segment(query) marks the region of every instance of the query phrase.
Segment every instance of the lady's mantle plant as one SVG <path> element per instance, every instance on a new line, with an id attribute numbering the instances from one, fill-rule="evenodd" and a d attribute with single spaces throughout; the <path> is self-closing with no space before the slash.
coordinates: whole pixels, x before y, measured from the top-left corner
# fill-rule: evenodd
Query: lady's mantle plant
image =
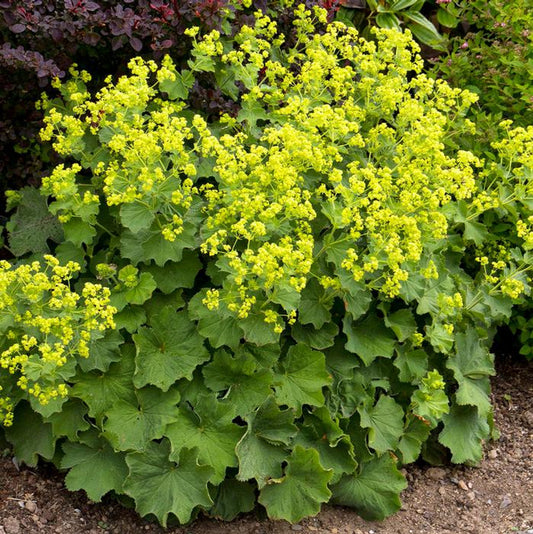
<path id="1" fill-rule="evenodd" d="M 361 39 L 356 31 L 336 22 L 318 35 L 310 12 L 298 8 L 296 42 L 286 46 L 271 19 L 259 14 L 254 28 L 244 27 L 230 42 L 214 31 L 196 45 L 187 69 L 178 70 L 168 57 L 160 66 L 137 59 L 130 63 L 131 75 L 109 82 L 94 97 L 87 91 L 88 74 L 73 72 L 72 80 L 60 85 L 61 99 L 43 101 L 47 122 L 42 134 L 67 161 L 43 181 L 41 192 L 50 198 L 49 210 L 61 223 L 64 238 L 53 252 L 60 262 L 77 261 L 81 266 L 80 280 L 108 286 L 116 329 L 95 341 L 64 381 L 68 400 L 51 412 L 20 401 L 6 433 L 20 459 L 33 464 L 38 454 L 68 469 L 67 487 L 85 490 L 93 501 L 110 491 L 132 497 L 140 514 L 154 516 L 165 525 L 171 513 L 183 524 L 200 511 L 226 520 L 252 508 L 257 498 L 271 517 L 296 522 L 328 501 L 355 507 L 365 518 L 382 518 L 398 509 L 405 482 L 397 467 L 423 457 L 429 461 L 478 462 L 493 426 L 488 381 L 494 370 L 489 348 L 495 325 L 509 318 L 514 303 L 529 295 L 533 219 L 531 173 L 533 129 L 508 129 L 510 137 L 493 147 L 494 160 L 487 163 L 456 145 L 476 127 L 465 116 L 475 96 L 422 75 L 418 48 L 408 33 L 377 29 L 374 42 Z M 210 124 L 183 104 L 199 72 L 212 72 L 222 90 L 240 104 L 240 113 Z M 29 432 L 40 436 L 34 448 L 23 439 Z"/>

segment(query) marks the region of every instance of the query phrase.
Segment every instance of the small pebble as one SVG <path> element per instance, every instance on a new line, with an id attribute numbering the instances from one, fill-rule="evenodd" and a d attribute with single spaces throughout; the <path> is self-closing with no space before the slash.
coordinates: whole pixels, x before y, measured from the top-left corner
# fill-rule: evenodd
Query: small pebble
<path id="1" fill-rule="evenodd" d="M 303 527 L 300 525 L 296 524 L 291 526 L 291 530 L 295 531 L 299 531 L 303 530 Z"/>
<path id="2" fill-rule="evenodd" d="M 498 457 L 498 453 L 496 449 L 493 449 L 488 452 L 488 457 L 493 460 L 497 458 Z"/>
<path id="3" fill-rule="evenodd" d="M 31 513 L 35 513 L 37 509 L 37 506 L 35 502 L 33 501 L 26 501 L 25 506 L 26 509 Z"/>
<path id="4" fill-rule="evenodd" d="M 475 492 L 471 491 L 467 493 L 467 497 L 471 500 L 475 500 L 476 496 L 475 497 Z"/>
<path id="5" fill-rule="evenodd" d="M 459 480 L 458 485 L 462 490 L 467 491 L 469 490 L 468 486 L 463 480 Z"/>
<path id="6" fill-rule="evenodd" d="M 503 509 L 508 507 L 511 503 L 511 499 L 507 496 L 505 496 L 502 500 L 500 504 L 500 509 Z"/>

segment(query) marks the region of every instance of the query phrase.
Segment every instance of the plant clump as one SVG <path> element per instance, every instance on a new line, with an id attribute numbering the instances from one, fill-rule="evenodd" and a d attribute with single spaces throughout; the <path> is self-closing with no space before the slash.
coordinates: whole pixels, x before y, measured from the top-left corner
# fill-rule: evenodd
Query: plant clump
<path id="1" fill-rule="evenodd" d="M 59 264 L 80 265 L 78 284 L 98 284 L 106 299 L 101 332 L 86 354 L 74 349 L 70 374 L 64 378 L 66 397 L 51 410 L 43 410 L 28 396 L 21 395 L 6 435 L 19 458 L 32 465 L 39 455 L 68 470 L 66 481 L 69 489 L 84 489 L 93 501 L 110 491 L 132 497 L 140 514 L 155 516 L 164 526 L 172 515 L 184 524 L 200 512 L 229 520 L 261 503 L 270 517 L 294 522 L 317 513 L 324 502 L 353 506 L 364 518 L 380 519 L 398 510 L 405 481 L 398 467 L 418 460 L 475 464 L 481 459 L 483 442 L 494 435 L 489 377 L 495 373 L 490 347 L 496 326 L 505 322 L 530 293 L 532 261 L 531 176 L 533 129 L 501 124 L 508 136 L 492 146 L 490 161 L 460 147 L 459 140 L 476 132 L 467 112 L 476 95 L 423 75 L 419 48 L 410 35 L 391 29 L 377 29 L 370 41 L 338 21 L 315 33 L 316 24 L 326 22 L 326 11 L 295 9 L 294 43 L 286 44 L 273 19 L 257 12 L 255 26 L 245 26 L 230 40 L 215 30 L 197 41 L 195 29 L 187 31 L 195 44 L 186 68 L 179 69 L 168 56 L 159 64 L 139 58 L 130 61 L 130 75 L 111 79 L 94 95 L 86 88 L 90 75 L 72 68 L 69 81 L 53 83 L 62 96 L 40 102 L 46 114 L 42 140 L 50 140 L 64 160 L 42 183 L 41 194 L 48 198 L 46 217 L 55 216 L 63 232 L 51 251 Z M 239 112 L 212 122 L 186 105 L 194 80 L 205 72 L 214 74 L 223 93 L 238 105 Z M 28 432 L 39 432 L 39 449 L 27 445 Z M 25 236 L 20 217 L 10 246 Z M 97 482 L 89 474 L 96 464 L 104 476 Z M 24 209 L 24 195 L 11 201 Z M 21 266 L 33 260 L 22 255 Z"/>

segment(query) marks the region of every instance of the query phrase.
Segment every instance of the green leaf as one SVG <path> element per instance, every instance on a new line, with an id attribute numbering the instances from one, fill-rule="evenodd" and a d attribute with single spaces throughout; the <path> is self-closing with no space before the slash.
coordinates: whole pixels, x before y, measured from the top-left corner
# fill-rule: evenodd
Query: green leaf
<path id="1" fill-rule="evenodd" d="M 393 356 L 396 341 L 392 333 L 384 324 L 383 320 L 372 314 L 361 322 L 354 324 L 348 313 L 343 320 L 343 331 L 346 335 L 348 340 L 345 346 L 347 350 L 358 355 L 367 366 L 371 364 L 375 358 L 380 357 L 389 358 Z"/>
<path id="2" fill-rule="evenodd" d="M 449 400 L 446 394 L 443 390 L 438 389 L 436 390 L 424 391 L 416 390 L 411 397 L 411 405 L 414 413 L 435 425 L 436 425 L 443 415 L 449 412 Z"/>
<path id="3" fill-rule="evenodd" d="M 433 24 L 425 17 L 417 11 L 403 11 L 402 15 L 413 22 L 407 23 L 407 27 L 411 30 L 416 39 L 427 45 L 428 45 L 437 50 L 445 50 L 445 39 L 437 30 Z"/>
<path id="4" fill-rule="evenodd" d="M 89 342 L 89 358 L 78 358 L 78 366 L 85 372 L 95 370 L 106 371 L 112 363 L 121 359 L 120 348 L 124 341 L 123 337 L 116 331 L 112 330 L 105 333 L 104 337 L 93 339 Z"/>
<path id="5" fill-rule="evenodd" d="M 482 443 L 490 434 L 490 428 L 487 422 L 486 417 L 480 416 L 477 408 L 472 406 L 453 405 L 449 414 L 443 417 L 444 427 L 440 434 L 438 439 L 441 444 L 449 448 L 452 453 L 452 462 L 457 463 L 471 463 L 476 464 L 482 459 Z"/>
<path id="6" fill-rule="evenodd" d="M 149 229 L 154 219 L 154 209 L 144 203 L 135 201 L 127 204 L 122 204 L 120 208 L 120 218 L 123 225 L 134 233 L 144 230 Z"/>
<path id="7" fill-rule="evenodd" d="M 243 357 L 252 357 L 258 366 L 270 370 L 277 362 L 280 355 L 280 347 L 278 343 L 274 344 L 266 345 L 260 347 L 247 343 L 239 345 L 235 351 L 235 356 L 238 358 Z"/>
<path id="8" fill-rule="evenodd" d="M 273 325 L 269 324 L 264 321 L 264 315 L 260 314 L 250 314 L 249 316 L 238 321 L 238 325 L 242 330 L 244 339 L 259 346 L 266 345 L 278 342 L 280 335 L 273 330 Z"/>
<path id="9" fill-rule="evenodd" d="M 279 404 L 283 404 L 296 409 L 297 413 L 301 413 L 302 405 L 307 404 L 313 406 L 321 406 L 325 403 L 322 388 L 331 383 L 331 377 L 326 369 L 324 354 L 313 350 L 302 344 L 297 344 L 289 348 L 286 355 L 280 362 L 279 374 L 276 378 L 276 391 Z"/>
<path id="10" fill-rule="evenodd" d="M 331 492 L 328 488 L 328 484 L 333 475 L 333 471 L 324 469 L 320 463 L 317 451 L 312 449 L 307 450 L 297 444 L 287 462 L 284 477 L 277 479 L 271 479 L 261 490 L 258 500 L 265 508 L 270 519 L 284 519 L 295 524 L 305 517 L 315 515 L 320 511 L 321 503 L 327 502 L 331 496 Z"/>
<path id="11" fill-rule="evenodd" d="M 215 72 L 215 63 L 213 58 L 202 53 L 201 51 L 193 50 L 192 54 L 195 58 L 194 60 L 190 59 L 187 63 L 190 69 L 194 72 Z"/>
<path id="12" fill-rule="evenodd" d="M 37 466 L 39 456 L 47 460 L 51 460 L 54 455 L 57 437 L 53 435 L 53 428 L 51 423 L 44 422 L 41 416 L 33 411 L 27 402 L 20 402 L 15 408 L 13 424 L 9 427 L 5 427 L 4 430 L 6 439 L 12 444 L 14 454 L 19 461 L 31 467 Z"/>
<path id="13" fill-rule="evenodd" d="M 129 475 L 124 484 L 124 492 L 135 499 L 137 512 L 142 516 L 153 514 L 165 528 L 169 514 L 173 513 L 178 519 L 180 523 L 187 523 L 190 519 L 193 511 L 197 506 L 208 510 L 213 504 L 206 485 L 213 473 L 212 467 L 198 464 L 195 451 L 183 450 L 177 464 L 168 460 L 170 445 L 166 439 L 159 443 L 149 442 L 145 452 L 134 452 L 127 455 L 126 459 L 129 469 Z"/>
<path id="14" fill-rule="evenodd" d="M 79 218 L 73 218 L 63 224 L 64 237 L 66 241 L 69 241 L 76 246 L 81 248 L 83 244 L 90 245 L 97 233 L 95 228 L 90 223 L 86 222 Z"/>
<path id="15" fill-rule="evenodd" d="M 192 408 L 180 407 L 178 416 L 176 421 L 168 426 L 165 433 L 171 443 L 172 451 L 169 458 L 177 460 L 180 452 L 183 448 L 191 449 L 195 447 L 198 449 L 198 460 L 202 463 L 210 466 L 215 470 L 210 482 L 216 485 L 221 483 L 225 479 L 226 468 L 239 466 L 235 450 L 237 444 L 245 432 L 244 428 L 233 423 L 234 411 L 232 406 L 218 402 L 212 393 L 208 396 L 200 396 L 197 402 Z"/>
<path id="16" fill-rule="evenodd" d="M 437 11 L 437 21 L 443 26 L 450 28 L 455 28 L 460 21 L 460 19 L 445 9 L 441 5 Z"/>
<path id="17" fill-rule="evenodd" d="M 421 378 L 426 375 L 428 367 L 428 356 L 425 350 L 419 349 L 411 349 L 404 345 L 399 345 L 396 349 L 397 355 L 392 364 L 399 370 L 399 378 L 402 382 L 413 383 L 420 381 Z"/>
<path id="18" fill-rule="evenodd" d="M 108 371 L 102 372 L 79 373 L 73 380 L 75 383 L 71 390 L 71 395 L 80 398 L 86 403 L 89 408 L 89 415 L 99 420 L 103 413 L 119 401 L 124 401 L 135 402 L 135 397 L 132 379 L 135 365 L 134 360 L 134 349 L 132 345 L 124 345 L 122 348 L 122 357 L 118 362 L 111 364 Z"/>
<path id="19" fill-rule="evenodd" d="M 324 468 L 333 470 L 333 476 L 331 482 L 334 483 L 338 481 L 344 473 L 351 473 L 356 469 L 357 465 L 354 456 L 354 449 L 349 437 L 339 426 L 338 420 L 333 420 L 327 408 L 323 407 L 314 410 L 313 414 L 307 414 L 299 432 L 295 438 L 295 443 L 305 448 L 314 449 L 319 453 L 320 463 Z"/>
<path id="20" fill-rule="evenodd" d="M 435 351 L 447 354 L 452 350 L 455 339 L 455 334 L 450 332 L 444 328 L 443 324 L 436 322 L 434 322 L 425 327 L 426 336 Z"/>
<path id="21" fill-rule="evenodd" d="M 247 122 L 248 127 L 252 134 L 257 133 L 256 124 L 258 120 L 264 120 L 270 118 L 260 102 L 252 99 L 248 99 L 242 103 L 242 105 L 237 117 L 238 122 Z"/>
<path id="22" fill-rule="evenodd" d="M 177 262 L 169 262 L 162 267 L 153 264 L 142 269 L 151 273 L 156 283 L 159 290 L 166 294 L 171 294 L 176 288 L 192 288 L 196 277 L 202 266 L 202 264 L 198 257 L 197 252 L 192 251 L 185 249 L 181 261 Z"/>
<path id="23" fill-rule="evenodd" d="M 379 454 L 389 451 L 395 450 L 403 431 L 403 421 L 404 413 L 402 408 L 390 396 L 382 395 L 374 406 L 370 407 L 364 406 L 358 409 L 361 420 L 361 427 L 369 429 L 368 440 L 368 444 L 372 448 Z"/>
<path id="24" fill-rule="evenodd" d="M 183 100 L 187 99 L 189 93 L 189 89 L 194 85 L 194 77 L 190 70 L 185 69 L 180 72 L 173 72 L 175 78 L 174 80 L 166 79 L 159 83 L 159 88 L 162 92 L 166 92 L 170 100 L 176 100 L 178 99 Z"/>
<path id="25" fill-rule="evenodd" d="M 404 341 L 413 335 L 418 329 L 417 323 L 411 310 L 409 309 L 401 309 L 389 315 L 385 315 L 384 321 L 386 326 L 393 331 L 400 342 Z"/>
<path id="26" fill-rule="evenodd" d="M 465 221 L 464 226 L 464 236 L 465 240 L 469 240 L 474 242 L 478 246 L 482 245 L 491 235 L 487 230 L 487 228 L 481 223 L 473 221 Z"/>
<path id="27" fill-rule="evenodd" d="M 36 253 L 46 253 L 50 251 L 46 241 L 50 240 L 57 243 L 63 240 L 63 231 L 61 225 L 55 216 L 50 213 L 46 198 L 41 195 L 38 189 L 26 187 L 18 192 L 22 197 L 15 213 L 7 225 L 9 247 L 14 256 L 21 256 L 29 252 Z"/>
<path id="28" fill-rule="evenodd" d="M 411 413 L 407 418 L 408 423 L 398 445 L 398 450 L 401 454 L 401 458 L 403 465 L 408 464 L 416 461 L 420 455 L 423 443 L 428 439 L 432 426 L 429 422 L 422 417 L 419 417 Z"/>
<path id="29" fill-rule="evenodd" d="M 203 367 L 203 374 L 206 386 L 215 392 L 226 391 L 224 398 L 231 406 L 235 407 L 235 414 L 246 415 L 264 402 L 272 392 L 271 388 L 273 376 L 269 369 L 260 369 L 251 355 L 245 354 L 238 356 L 232 357 L 230 353 L 224 350 L 217 350 L 214 355 L 212 362 Z"/>
<path id="30" fill-rule="evenodd" d="M 122 486 L 128 472 L 124 454 L 113 450 L 111 446 L 94 431 L 90 431 L 81 436 L 81 443 L 75 443 L 65 442 L 62 446 L 64 454 L 60 465 L 62 469 L 70 469 L 65 478 L 65 484 L 68 490 L 73 491 L 84 490 L 91 501 L 100 502 L 102 496 L 111 491 L 122 493 Z"/>
<path id="31" fill-rule="evenodd" d="M 301 298 L 301 294 L 294 288 L 287 283 L 278 283 L 276 289 L 270 297 L 273 302 L 281 305 L 287 312 L 292 311 L 297 309 Z"/>
<path id="32" fill-rule="evenodd" d="M 212 492 L 214 503 L 213 507 L 209 511 L 209 516 L 226 521 L 231 521 L 240 514 L 252 511 L 255 505 L 255 490 L 253 484 L 232 479 L 226 479 Z"/>
<path id="33" fill-rule="evenodd" d="M 235 318 L 231 316 L 221 316 L 220 310 L 210 310 L 201 302 L 205 295 L 205 291 L 201 291 L 194 296 L 189 303 L 189 314 L 191 318 L 198 321 L 198 332 L 204 337 L 208 339 L 210 343 L 215 349 L 225 345 L 234 349 L 238 346 L 243 335 L 243 332 Z"/>
<path id="34" fill-rule="evenodd" d="M 196 232 L 195 226 L 191 223 L 185 223 L 183 231 L 176 240 L 172 242 L 165 239 L 159 229 L 153 225 L 151 229 L 142 231 L 135 234 L 129 230 L 122 232 L 120 240 L 120 248 L 122 256 L 131 260 L 135 265 L 141 262 L 148 263 L 151 259 L 159 266 L 163 267 L 167 261 L 179 262 L 182 258 L 184 248 L 194 248 L 196 244 L 195 236 Z"/>
<path id="35" fill-rule="evenodd" d="M 32 409 L 46 419 L 52 415 L 61 411 L 63 405 L 67 400 L 67 398 L 61 397 L 57 397 L 49 400 L 48 404 L 41 404 L 37 398 L 33 396 L 30 396 L 29 401 Z"/>
<path id="36" fill-rule="evenodd" d="M 138 389 L 150 383 L 165 391 L 178 380 L 182 378 L 192 379 L 192 373 L 196 367 L 209 359 L 209 354 L 203 343 L 202 337 L 197 333 L 194 325 L 185 311 L 176 312 L 173 308 L 168 307 L 161 310 L 160 314 L 151 318 L 151 327 L 140 327 L 138 333 L 132 336 L 136 349 L 134 384 Z"/>
<path id="37" fill-rule="evenodd" d="M 414 4 L 419 0 L 396 0 L 391 4 L 390 8 L 394 11 L 400 11 L 412 6 Z"/>
<path id="38" fill-rule="evenodd" d="M 465 332 L 456 334 L 456 354 L 449 357 L 446 364 L 447 368 L 452 370 L 459 386 L 456 392 L 456 400 L 457 404 L 476 406 L 482 415 L 486 416 L 491 411 L 489 376 L 495 376 L 494 359 L 487 349 L 481 345 L 478 335 L 473 327 L 469 327 Z"/>
<path id="39" fill-rule="evenodd" d="M 301 300 L 298 309 L 298 322 L 302 324 L 313 324 L 318 330 L 325 324 L 331 322 L 331 315 L 329 310 L 330 306 L 326 301 L 326 297 L 324 289 L 315 279 L 312 279 L 303 290 L 301 296 Z"/>
<path id="40" fill-rule="evenodd" d="M 152 275 L 148 272 L 142 272 L 139 277 L 136 286 L 125 289 L 122 294 L 127 303 L 135 305 L 141 305 L 151 298 L 154 291 L 157 287 L 157 285 Z"/>
<path id="41" fill-rule="evenodd" d="M 166 393 L 150 386 L 141 390 L 136 391 L 136 402 L 120 400 L 105 412 L 106 418 L 104 425 L 104 435 L 116 450 L 143 450 L 151 440 L 160 438 L 164 435 L 167 425 L 177 420 L 178 416 L 177 404 L 180 398 L 179 391 L 170 389 Z"/>
<path id="42" fill-rule="evenodd" d="M 335 338 L 340 330 L 334 322 L 327 323 L 319 329 L 315 329 L 312 325 L 304 326 L 298 322 L 292 327 L 291 331 L 293 339 L 298 342 L 309 346 L 315 349 L 322 350 L 334 345 Z"/>
<path id="43" fill-rule="evenodd" d="M 333 494 L 332 502 L 339 505 L 348 506 L 355 509 L 360 516 L 367 520 L 382 520 L 400 509 L 401 505 L 399 495 L 407 486 L 406 480 L 398 470 L 395 462 L 390 455 L 385 454 L 361 465 L 360 474 L 346 476 L 332 488 Z"/>
<path id="44" fill-rule="evenodd" d="M 54 437 L 64 436 L 73 441 L 77 441 L 79 432 L 89 429 L 90 423 L 84 418 L 87 414 L 87 407 L 84 403 L 77 399 L 69 399 L 62 407 L 61 411 L 52 415 L 46 420 L 52 424 Z"/>
<path id="45" fill-rule="evenodd" d="M 157 293 L 150 298 L 143 306 L 143 308 L 146 312 L 148 318 L 147 323 L 150 324 L 153 318 L 160 315 L 162 309 L 171 308 L 174 313 L 185 307 L 185 302 L 182 296 L 182 290 L 178 289 L 169 294 Z"/>
<path id="46" fill-rule="evenodd" d="M 70 261 L 77 262 L 81 267 L 83 272 L 86 263 L 85 260 L 85 252 L 84 248 L 79 247 L 70 242 L 64 241 L 57 246 L 54 250 L 54 256 L 59 260 L 60 264 L 64 265 Z"/>
<path id="47" fill-rule="evenodd" d="M 264 485 L 270 477 L 279 477 L 282 473 L 282 464 L 288 453 L 285 447 L 289 444 L 298 430 L 294 423 L 295 412 L 291 409 L 281 410 L 271 396 L 257 411 L 245 417 L 248 427 L 245 433 L 235 449 L 239 462 L 239 471 L 236 478 L 243 481 L 255 478 L 260 488 Z"/>
<path id="48" fill-rule="evenodd" d="M 144 308 L 137 306 L 127 305 L 124 309 L 118 312 L 114 317 L 117 330 L 124 328 L 127 332 L 132 333 L 136 331 L 146 320 L 146 314 Z"/>
<path id="49" fill-rule="evenodd" d="M 376 17 L 376 23 L 379 27 L 389 29 L 395 29 L 400 31 L 400 23 L 396 15 L 392 13 L 379 13 Z"/>
<path id="50" fill-rule="evenodd" d="M 370 291 L 363 282 L 356 282 L 351 274 L 342 269 L 337 273 L 343 287 L 346 291 L 344 295 L 344 302 L 345 310 L 352 315 L 352 319 L 355 320 L 362 316 L 367 312 L 372 301 L 372 295 Z"/>

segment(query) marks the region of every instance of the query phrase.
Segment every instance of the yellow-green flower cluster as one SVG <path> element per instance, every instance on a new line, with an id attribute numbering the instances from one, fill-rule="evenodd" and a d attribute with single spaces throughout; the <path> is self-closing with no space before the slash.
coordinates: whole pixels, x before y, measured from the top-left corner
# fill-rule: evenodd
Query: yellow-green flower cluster
<path id="1" fill-rule="evenodd" d="M 221 288 L 208 292 L 203 303 L 216 310 L 221 300 L 241 320 L 258 313 L 279 330 L 282 316 L 288 320 L 310 278 L 316 276 L 324 288 L 345 292 L 341 279 L 360 283 L 388 298 L 396 298 L 413 274 L 429 281 L 440 279 L 432 254 L 446 239 L 455 204 L 467 205 L 466 224 L 492 209 L 499 209 L 511 201 L 485 184 L 503 165 L 484 171 L 483 162 L 467 150 L 450 150 L 447 143 L 452 134 L 473 131 L 474 124 L 464 117 L 476 95 L 422 75 L 422 59 L 409 31 L 376 30 L 374 41 L 363 39 L 355 30 L 337 22 L 318 33 L 316 25 L 325 21 L 325 11 L 309 11 L 302 3 L 296 10 L 296 43 L 282 48 L 275 21 L 258 12 L 254 28 L 246 25 L 229 41 L 215 31 L 196 42 L 196 29 L 186 32 L 195 40 L 190 70 L 179 72 L 169 56 L 159 65 L 136 58 L 130 62 L 131 74 L 108 84 L 92 99 L 87 97 L 82 74 L 77 74 L 70 86 L 61 88 L 66 101 L 64 109 L 45 101 L 47 119 L 43 136 L 53 136 L 59 150 L 67 150 L 92 172 L 91 185 L 84 194 L 81 166 L 59 167 L 44 183 L 44 191 L 57 198 L 53 208 L 64 222 L 74 215 L 90 222 L 99 197 L 105 199 L 111 213 L 135 233 L 140 230 L 159 231 L 167 241 L 180 241 L 185 228 L 199 227 L 199 248 L 224 275 Z M 163 88 L 182 87 L 175 94 L 183 94 L 193 72 L 204 70 L 222 76 L 229 95 L 238 95 L 242 110 L 236 117 L 225 116 L 213 127 L 201 116 L 186 110 L 183 101 Z M 513 130 L 509 128 L 509 138 L 495 146 L 513 174 L 531 164 L 532 129 Z M 533 239 L 530 221 L 526 216 L 516 223 L 517 234 L 530 249 Z M 500 290 L 514 296 L 519 290 L 518 277 L 498 278 Z M 519 177 L 512 199 L 531 196 L 531 182 Z M 86 138 L 99 139 L 90 157 L 77 148 Z M 77 139 L 69 148 L 64 143 L 64 135 Z M 158 88 L 170 97 L 159 96 Z"/>
<path id="2" fill-rule="evenodd" d="M 59 153 L 76 157 L 85 163 L 85 140 L 98 133 L 103 145 L 98 157 L 86 163 L 92 168 L 92 186 L 85 185 L 80 175 L 81 167 L 77 164 L 67 167 L 60 165 L 43 182 L 43 192 L 56 198 L 51 207 L 63 223 L 76 216 L 89 223 L 97 212 L 100 200 L 96 191 L 103 193 L 107 206 L 137 204 L 155 212 L 161 211 L 158 221 L 165 238 L 172 241 L 182 232 L 183 217 L 189 208 L 197 191 L 189 177 L 196 176 L 196 159 L 187 145 L 193 134 L 185 118 L 179 116 L 185 104 L 157 99 L 152 80 L 154 72 L 160 81 L 175 79 L 175 68 L 170 59 L 166 58 L 159 70 L 154 62 L 133 58 L 129 65 L 132 75 L 121 77 L 115 84 L 108 78 L 106 86 L 99 91 L 93 100 L 87 98 L 73 106 L 69 85 L 60 86 L 66 102 L 65 110 L 60 110 L 47 100 L 42 103 L 47 112 L 45 120 L 46 125 L 41 134 L 42 139 L 53 139 L 53 146 Z M 75 87 L 84 87 L 83 73 L 75 73 Z M 146 112 L 147 105 L 155 98 L 151 113 Z"/>
<path id="3" fill-rule="evenodd" d="M 0 316 L 6 342 L 0 356 L 0 372 L 6 372 L 14 377 L 14 382 L 18 388 L 44 405 L 57 398 L 63 398 L 68 394 L 68 390 L 63 369 L 70 359 L 89 356 L 89 343 L 94 336 L 114 327 L 113 315 L 117 311 L 109 304 L 110 290 L 99 285 L 86 283 L 80 295 L 70 288 L 70 281 L 81 269 L 74 261 L 62 266 L 54 256 L 44 255 L 44 264 L 37 261 L 15 267 L 5 261 L 0 262 Z M 9 399 L 0 399 L 0 420 L 5 426 L 12 422 L 11 413 L 13 406 Z"/>

